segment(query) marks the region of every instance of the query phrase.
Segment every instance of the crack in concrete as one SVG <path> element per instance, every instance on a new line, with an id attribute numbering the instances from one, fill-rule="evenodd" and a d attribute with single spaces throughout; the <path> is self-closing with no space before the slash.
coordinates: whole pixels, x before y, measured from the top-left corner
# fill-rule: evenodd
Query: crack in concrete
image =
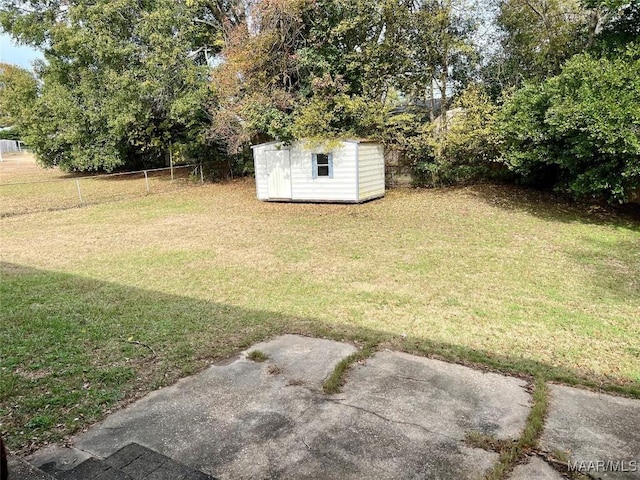
<path id="1" fill-rule="evenodd" d="M 299 415 L 292 419 L 292 422 L 296 422 L 308 412 L 313 406 L 317 405 L 317 402 L 313 401 L 312 402 L 312 403 L 303 410 Z"/>
<path id="2" fill-rule="evenodd" d="M 568 463 L 554 458 L 551 453 L 536 448 L 531 450 L 531 453 L 543 461 L 553 469 L 562 475 L 577 480 L 583 479 L 598 480 L 602 477 L 589 473 L 591 472 L 575 471 L 570 471 Z"/>
<path id="3" fill-rule="evenodd" d="M 100 456 L 92 452 L 71 444 L 70 446 L 65 446 L 65 448 L 73 449 L 86 454 L 90 456 L 91 457 L 96 458 L 100 460 L 104 460 L 105 457 Z M 75 458 L 74 461 L 75 462 L 79 459 Z"/>
<path id="4" fill-rule="evenodd" d="M 432 384 L 433 382 L 429 380 L 425 379 L 421 379 L 413 377 L 408 376 L 396 375 L 395 377 L 397 378 L 410 380 L 418 382 Z"/>
<path id="5" fill-rule="evenodd" d="M 462 439 L 453 437 L 448 435 L 441 432 L 434 431 L 427 428 L 422 425 L 410 422 L 406 422 L 398 420 L 391 419 L 371 410 L 365 408 L 350 404 L 341 402 L 333 399 L 326 399 L 326 401 L 339 405 L 348 407 L 370 414 L 379 418 L 387 422 L 402 425 L 406 425 L 415 427 L 432 434 L 440 436 L 456 442 L 461 442 Z"/>

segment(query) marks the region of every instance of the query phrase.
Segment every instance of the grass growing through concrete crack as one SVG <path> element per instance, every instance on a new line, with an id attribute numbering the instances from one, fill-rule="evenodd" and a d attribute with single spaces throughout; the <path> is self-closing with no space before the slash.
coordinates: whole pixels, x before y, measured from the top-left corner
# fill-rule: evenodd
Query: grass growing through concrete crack
<path id="1" fill-rule="evenodd" d="M 361 349 L 338 362 L 338 363 L 332 372 L 323 384 L 323 391 L 327 394 L 334 394 L 339 392 L 344 382 L 346 373 L 353 364 L 364 360 L 372 356 L 375 351 L 375 344 L 365 344 Z"/>
<path id="2" fill-rule="evenodd" d="M 497 439 L 493 436 L 484 434 L 475 431 L 471 431 L 466 434 L 465 442 L 470 446 L 481 449 L 500 453 L 509 450 L 517 440 L 511 440 Z"/>
<path id="3" fill-rule="evenodd" d="M 266 361 L 269 358 L 266 354 L 259 350 L 253 350 L 246 355 L 248 359 L 258 363 Z"/>
<path id="4" fill-rule="evenodd" d="M 467 442 L 474 446 L 499 452 L 499 460 L 492 470 L 485 476 L 485 480 L 504 480 L 517 463 L 523 459 L 526 454 L 536 447 L 544 427 L 544 423 L 548 408 L 548 388 L 543 378 L 536 378 L 533 384 L 532 400 L 533 404 L 527 419 L 522 436 L 515 442 L 507 442 L 493 439 L 489 437 L 471 433 L 467 438 Z"/>

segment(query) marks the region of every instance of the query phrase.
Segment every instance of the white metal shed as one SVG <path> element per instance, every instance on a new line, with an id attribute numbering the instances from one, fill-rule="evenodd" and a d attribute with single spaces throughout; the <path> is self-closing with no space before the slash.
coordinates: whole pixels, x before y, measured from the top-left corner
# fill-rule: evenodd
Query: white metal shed
<path id="1" fill-rule="evenodd" d="M 257 199 L 268 201 L 344 202 L 357 203 L 385 196 L 385 177 L 384 148 L 380 143 L 364 140 L 343 140 L 337 143 L 335 147 L 311 147 L 305 140 L 286 145 L 281 142 L 271 142 L 253 146 Z"/>

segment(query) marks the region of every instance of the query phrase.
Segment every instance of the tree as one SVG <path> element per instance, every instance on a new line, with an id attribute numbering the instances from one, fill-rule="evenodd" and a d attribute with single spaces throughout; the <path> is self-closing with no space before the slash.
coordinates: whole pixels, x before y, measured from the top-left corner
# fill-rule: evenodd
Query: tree
<path id="1" fill-rule="evenodd" d="M 17 66 L 5 63 L 0 63 L 0 127 L 20 127 L 26 122 L 29 117 L 29 109 L 33 104 L 37 97 L 37 83 L 35 78 L 32 73 L 27 70 Z"/>
<path id="2" fill-rule="evenodd" d="M 214 135 L 226 142 L 231 152 L 237 152 L 255 138 L 276 138 L 286 142 L 298 137 L 316 137 L 341 134 L 363 135 L 374 130 L 390 87 L 389 76 L 392 69 L 389 61 L 393 56 L 388 44 L 391 37 L 392 7 L 397 1 L 376 2 L 333 0 L 264 0 L 256 3 L 244 23 L 233 28 L 222 54 L 223 62 L 214 70 L 213 82 L 221 107 L 212 109 Z"/>
<path id="3" fill-rule="evenodd" d="M 511 60 L 527 58 L 530 62 L 521 69 L 514 67 L 513 72 L 521 72 L 523 86 L 512 95 L 508 95 L 496 127 L 504 146 L 503 158 L 510 169 L 518 174 L 520 181 L 528 184 L 552 188 L 580 197 L 596 198 L 625 202 L 635 195 L 640 184 L 640 143 L 637 126 L 640 118 L 640 62 L 640 46 L 636 43 L 640 29 L 639 5 L 621 0 L 584 0 L 570 6 L 567 1 L 509 0 L 504 2 L 502 12 L 516 12 L 515 6 L 521 7 L 519 18 L 514 17 L 507 38 L 531 53 L 519 55 L 511 51 Z M 536 26 L 534 19 L 525 19 L 527 10 L 544 22 Z M 544 69 L 544 63 L 554 58 L 549 64 L 552 68 Z"/>
<path id="4" fill-rule="evenodd" d="M 33 108 L 33 114 L 25 127 L 26 139 L 43 165 L 58 165 L 69 170 L 112 170 L 118 168 L 132 168 L 163 163 L 170 145 L 174 144 L 190 156 L 197 156 L 212 146 L 207 138 L 209 121 L 206 107 L 210 101 L 207 63 L 218 50 L 220 31 L 216 29 L 211 4 L 202 0 L 113 0 L 81 1 L 9 0 L 3 3 L 0 18 L 3 28 L 11 33 L 18 41 L 43 48 L 46 61 L 37 66 L 37 74 L 43 86 Z"/>
<path id="5" fill-rule="evenodd" d="M 520 86 L 524 80 L 542 80 L 559 72 L 564 62 L 587 47 L 587 41 L 585 34 L 589 19 L 589 12 L 580 5 L 579 0 L 500 0 L 497 22 L 502 32 L 501 51 L 494 59 L 493 71 L 502 88 L 515 85 Z"/>
<path id="6" fill-rule="evenodd" d="M 467 16 L 462 15 L 453 0 L 385 0 L 378 2 L 359 0 L 264 0 L 256 2 L 245 22 L 232 30 L 222 54 L 223 61 L 214 69 L 213 83 L 220 106 L 212 108 L 213 134 L 228 144 L 230 152 L 236 152 L 251 142 L 269 138 L 290 141 L 295 138 L 309 137 L 319 139 L 351 136 L 390 137 L 383 132 L 391 110 L 401 97 L 411 97 L 421 90 L 437 88 L 445 99 L 458 87 L 459 71 L 468 67 L 468 60 L 472 55 L 470 38 L 473 28 Z"/>
<path id="7" fill-rule="evenodd" d="M 302 64 L 308 74 L 305 85 L 301 92 L 301 101 L 295 115 L 293 131 L 296 137 L 379 137 L 384 126 L 385 117 L 393 104 L 399 68 L 407 51 L 407 44 L 403 37 L 404 20 L 413 1 L 389 0 L 377 2 L 360 1 L 353 2 L 329 1 L 322 6 L 327 12 L 323 21 L 310 23 L 310 41 L 301 52 Z"/>
<path id="8" fill-rule="evenodd" d="M 476 26 L 468 17 L 461 13 L 460 5 L 456 5 L 452 0 L 438 0 L 426 5 L 429 13 L 423 21 L 428 33 L 431 37 L 430 47 L 432 51 L 428 56 L 431 60 L 431 70 L 434 75 L 433 79 L 439 90 L 441 102 L 440 118 L 445 118 L 448 101 L 448 90 L 454 92 L 464 87 L 467 80 L 469 66 L 473 63 L 473 59 L 476 53 L 471 41 Z M 452 84 L 451 79 L 458 80 L 458 84 Z"/>
<path id="9" fill-rule="evenodd" d="M 303 0 L 280 0 L 256 4 L 251 17 L 232 27 L 227 34 L 226 45 L 221 54 L 222 62 L 213 70 L 212 83 L 218 103 L 210 108 L 213 119 L 212 131 L 214 136 L 226 144 L 229 153 L 239 153 L 255 135 L 261 134 L 285 140 L 290 139 L 290 115 L 293 108 L 295 93 L 300 87 L 299 63 L 296 53 L 303 45 L 305 26 L 303 16 L 305 9 L 311 2 Z"/>
<path id="10" fill-rule="evenodd" d="M 623 0 L 583 0 L 583 6 L 590 10 L 588 33 L 588 48 L 594 48 L 602 53 L 611 53 L 627 44 L 637 40 L 640 36 L 640 3 Z"/>
<path id="11" fill-rule="evenodd" d="M 498 98 L 502 90 L 515 86 L 519 88 L 525 81 L 538 81 L 559 74 L 564 63 L 574 55 L 588 51 L 611 51 L 637 38 L 640 34 L 640 3 L 623 0 L 498 0 L 496 22 L 498 28 L 500 48 L 492 52 L 483 74 L 485 82 L 492 91 L 494 98 Z"/>
<path id="12" fill-rule="evenodd" d="M 558 76 L 552 77 L 540 84 L 528 84 L 507 101 L 502 111 L 498 129 L 505 144 L 505 162 L 526 183 L 570 193 L 577 197 L 599 198 L 623 203 L 634 195 L 640 185 L 640 133 L 637 127 L 640 123 L 640 47 L 633 43 L 628 45 L 623 54 L 613 57 L 598 58 L 591 54 L 580 54 L 569 60 Z"/>

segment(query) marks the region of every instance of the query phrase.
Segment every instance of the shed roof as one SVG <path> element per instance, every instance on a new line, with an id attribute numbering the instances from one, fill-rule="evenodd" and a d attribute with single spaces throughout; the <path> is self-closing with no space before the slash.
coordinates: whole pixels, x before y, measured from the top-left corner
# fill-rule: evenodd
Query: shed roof
<path id="1" fill-rule="evenodd" d="M 350 143 L 354 143 L 358 144 L 363 143 L 380 143 L 379 141 L 371 139 L 361 138 L 346 138 L 344 139 L 336 139 L 341 142 Z M 253 149 L 262 146 L 280 144 L 284 144 L 284 142 L 276 140 L 276 141 L 265 142 L 260 144 L 250 146 Z M 306 140 L 304 139 L 300 139 L 297 141 L 303 142 Z"/>

